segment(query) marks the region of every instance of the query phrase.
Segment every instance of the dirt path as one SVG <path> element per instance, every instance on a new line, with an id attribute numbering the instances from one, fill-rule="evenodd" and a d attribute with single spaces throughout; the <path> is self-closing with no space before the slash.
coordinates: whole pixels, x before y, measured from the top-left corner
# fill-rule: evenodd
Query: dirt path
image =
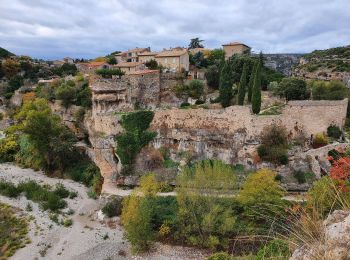
<path id="1" fill-rule="evenodd" d="M 28 203 L 32 204 L 32 211 L 27 213 L 34 218 L 31 222 L 29 235 L 32 243 L 27 245 L 25 248 L 19 249 L 11 259 L 26 260 L 38 259 L 61 260 L 74 260 L 79 259 L 83 260 L 123 259 L 152 259 L 156 260 L 187 259 L 205 259 L 204 255 L 200 251 L 189 248 L 168 246 L 158 243 L 155 244 L 155 250 L 150 253 L 138 256 L 132 256 L 130 252 L 130 245 L 123 237 L 123 231 L 122 227 L 118 225 L 118 218 L 115 222 L 107 224 L 97 220 L 97 212 L 100 208 L 99 201 L 88 198 L 87 193 L 87 188 L 83 185 L 70 180 L 65 180 L 46 177 L 43 173 L 34 171 L 30 169 L 22 169 L 16 166 L 9 164 L 0 164 L 0 178 L 15 183 L 28 180 L 34 180 L 40 184 L 45 184 L 54 185 L 61 182 L 67 189 L 76 191 L 79 195 L 73 199 L 66 199 L 68 206 L 66 210 L 70 209 L 74 210 L 74 214 L 70 216 L 73 220 L 73 225 L 67 228 L 56 224 L 50 220 L 48 212 L 41 211 L 36 203 L 29 201 L 23 196 L 17 199 L 11 199 L 0 195 L 0 201 L 21 209 L 25 210 Z M 125 197 L 129 192 L 122 192 Z"/>

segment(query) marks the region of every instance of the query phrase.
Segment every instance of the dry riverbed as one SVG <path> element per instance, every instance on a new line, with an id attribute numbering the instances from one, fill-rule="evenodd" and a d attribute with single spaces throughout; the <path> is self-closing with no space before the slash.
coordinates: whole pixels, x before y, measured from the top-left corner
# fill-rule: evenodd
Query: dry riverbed
<path id="1" fill-rule="evenodd" d="M 23 248 L 18 250 L 11 259 L 25 260 L 40 259 L 84 260 L 95 259 L 167 259 L 204 259 L 205 257 L 203 252 L 191 248 L 177 247 L 156 243 L 154 250 L 150 253 L 139 256 L 133 256 L 130 252 L 130 245 L 123 237 L 123 229 L 118 223 L 118 219 L 112 221 L 99 221 L 97 218 L 97 212 L 100 208 L 99 201 L 88 198 L 87 193 L 87 188 L 83 185 L 70 180 L 65 180 L 46 177 L 42 172 L 36 172 L 30 169 L 23 169 L 11 164 L 0 164 L 0 178 L 1 178 L 16 184 L 23 181 L 34 180 L 41 185 L 47 184 L 52 186 L 58 183 L 62 183 L 65 187 L 71 191 L 76 191 L 79 195 L 73 199 L 66 199 L 68 205 L 65 211 L 72 210 L 75 212 L 70 217 L 74 221 L 71 227 L 65 227 L 62 225 L 58 225 L 51 220 L 48 211 L 45 212 L 39 209 L 38 204 L 28 200 L 23 195 L 18 199 L 12 199 L 0 195 L 0 201 L 25 211 L 29 202 L 32 207 L 32 211 L 27 211 L 28 215 L 32 216 L 29 235 L 31 242 Z"/>

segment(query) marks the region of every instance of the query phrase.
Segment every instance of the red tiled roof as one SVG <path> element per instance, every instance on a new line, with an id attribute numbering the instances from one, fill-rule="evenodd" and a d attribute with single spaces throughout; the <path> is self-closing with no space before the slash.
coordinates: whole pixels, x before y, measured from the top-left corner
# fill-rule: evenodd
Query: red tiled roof
<path id="1" fill-rule="evenodd" d="M 249 46 L 245 44 L 238 42 L 233 42 L 225 44 L 221 45 L 223 46 L 232 46 L 241 45 L 245 46 L 249 48 Z"/>

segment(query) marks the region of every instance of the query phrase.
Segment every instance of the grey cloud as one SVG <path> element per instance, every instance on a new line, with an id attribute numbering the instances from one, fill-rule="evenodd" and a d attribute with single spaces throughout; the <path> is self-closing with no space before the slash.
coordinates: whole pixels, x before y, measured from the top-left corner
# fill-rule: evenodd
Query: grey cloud
<path id="1" fill-rule="evenodd" d="M 267 53 L 290 52 L 307 52 L 313 50 L 350 44 L 350 17 L 347 12 L 350 8 L 350 1 L 346 0 L 268 0 L 221 0 L 106 0 L 102 1 L 90 0 L 62 0 L 58 1 L 36 0 L 0 0 L 0 46 L 19 54 L 27 54 L 35 57 L 55 59 L 65 56 L 80 57 L 94 57 L 107 54 L 113 51 L 143 46 L 150 46 L 158 51 L 164 47 L 177 46 L 186 46 L 190 38 L 197 37 L 204 39 L 207 47 L 218 48 L 223 43 L 230 41 L 242 41 L 252 46 L 255 51 L 262 51 Z"/>

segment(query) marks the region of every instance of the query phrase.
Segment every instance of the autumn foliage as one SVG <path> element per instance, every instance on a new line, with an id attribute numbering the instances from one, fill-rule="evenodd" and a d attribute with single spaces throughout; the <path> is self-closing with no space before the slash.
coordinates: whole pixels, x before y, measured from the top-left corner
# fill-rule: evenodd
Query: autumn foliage
<path id="1" fill-rule="evenodd" d="M 336 160 L 332 160 L 332 166 L 330 172 L 330 174 L 331 178 L 336 180 L 343 181 L 349 180 L 350 176 L 350 156 L 345 156 L 347 157 L 340 157 L 340 158 Z M 334 158 L 329 158 L 332 159 Z"/>

